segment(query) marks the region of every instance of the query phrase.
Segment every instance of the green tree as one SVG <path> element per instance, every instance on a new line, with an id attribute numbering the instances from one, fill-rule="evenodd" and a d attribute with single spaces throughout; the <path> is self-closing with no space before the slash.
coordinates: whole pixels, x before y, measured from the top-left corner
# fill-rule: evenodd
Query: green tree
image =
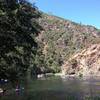
<path id="1" fill-rule="evenodd" d="M 0 77 L 7 78 L 11 78 L 13 79 L 20 76 L 24 75 L 27 70 L 31 65 L 33 63 L 31 63 L 33 59 L 35 56 L 36 52 L 37 44 L 34 39 L 34 38 L 39 32 L 42 28 L 37 22 L 36 19 L 38 19 L 40 17 L 40 13 L 37 8 L 29 3 L 28 1 L 24 0 L 0 0 Z"/>

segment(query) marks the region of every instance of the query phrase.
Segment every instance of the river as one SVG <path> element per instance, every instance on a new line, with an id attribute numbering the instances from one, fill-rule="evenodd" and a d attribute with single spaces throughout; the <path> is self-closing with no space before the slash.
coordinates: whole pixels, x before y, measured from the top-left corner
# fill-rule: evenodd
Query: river
<path id="1" fill-rule="evenodd" d="M 0 95 L 0 100 L 100 100 L 100 79 L 99 77 L 84 79 L 72 77 L 70 78 L 51 77 L 46 77 L 48 78 L 34 79 L 33 79 L 21 82 L 20 85 L 23 89 L 20 89 L 20 90 L 16 92 L 15 90 L 14 92 L 14 89 L 12 85 L 7 83 L 5 87 L 9 87 L 6 89 L 8 89 L 4 94 Z"/>

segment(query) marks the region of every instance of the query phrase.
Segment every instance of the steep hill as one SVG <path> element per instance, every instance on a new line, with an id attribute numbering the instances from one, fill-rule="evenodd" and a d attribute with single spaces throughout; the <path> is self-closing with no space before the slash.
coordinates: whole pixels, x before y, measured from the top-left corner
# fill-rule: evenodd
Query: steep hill
<path id="1" fill-rule="evenodd" d="M 45 29 L 38 35 L 37 40 L 40 46 L 42 57 L 44 56 L 45 67 L 54 70 L 54 72 L 58 72 L 61 71 L 62 68 L 60 67 L 66 62 L 64 61 L 68 61 L 72 56 L 73 55 L 78 53 L 84 49 L 90 47 L 91 45 L 100 43 L 100 31 L 96 28 L 92 26 L 88 25 L 84 25 L 70 21 L 71 20 L 67 20 L 54 16 L 53 16 L 46 14 L 43 13 L 41 18 L 39 20 L 40 25 Z M 39 57 L 41 57 L 40 55 Z"/>
<path id="2" fill-rule="evenodd" d="M 95 44 L 93 45 L 88 48 L 81 51 L 81 52 L 74 55 L 67 61 L 64 63 L 63 68 L 62 68 L 64 73 L 67 74 L 73 74 L 87 76 L 93 75 L 94 76 L 100 76 L 100 44 Z"/>

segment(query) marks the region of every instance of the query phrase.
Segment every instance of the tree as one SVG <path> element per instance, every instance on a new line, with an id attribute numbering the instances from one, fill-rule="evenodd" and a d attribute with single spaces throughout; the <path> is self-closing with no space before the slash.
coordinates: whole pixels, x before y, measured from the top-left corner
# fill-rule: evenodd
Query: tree
<path id="1" fill-rule="evenodd" d="M 28 1 L 24 0 L 1 0 L 0 3 L 0 77 L 7 78 L 11 78 L 13 79 L 20 76 L 24 75 L 27 70 L 31 65 L 33 63 L 31 63 L 33 59 L 35 56 L 36 52 L 37 44 L 34 39 L 34 37 L 38 34 L 41 29 L 42 31 L 42 27 L 37 23 L 36 19 L 40 17 L 40 13 L 36 7 L 31 5 Z"/>

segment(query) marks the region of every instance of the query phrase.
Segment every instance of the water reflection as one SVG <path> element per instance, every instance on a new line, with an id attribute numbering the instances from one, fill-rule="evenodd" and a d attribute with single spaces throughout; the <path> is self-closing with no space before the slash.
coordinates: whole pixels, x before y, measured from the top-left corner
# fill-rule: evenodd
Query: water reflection
<path id="1" fill-rule="evenodd" d="M 0 100 L 100 100 L 100 79 L 98 78 L 92 78 L 84 80 L 83 79 L 75 78 L 68 78 L 64 79 L 57 77 L 50 77 L 48 78 L 35 80 L 31 80 L 25 81 L 22 83 L 20 84 L 25 88 L 24 90 L 9 92 L 8 94 L 1 96 L 0 95 Z"/>

